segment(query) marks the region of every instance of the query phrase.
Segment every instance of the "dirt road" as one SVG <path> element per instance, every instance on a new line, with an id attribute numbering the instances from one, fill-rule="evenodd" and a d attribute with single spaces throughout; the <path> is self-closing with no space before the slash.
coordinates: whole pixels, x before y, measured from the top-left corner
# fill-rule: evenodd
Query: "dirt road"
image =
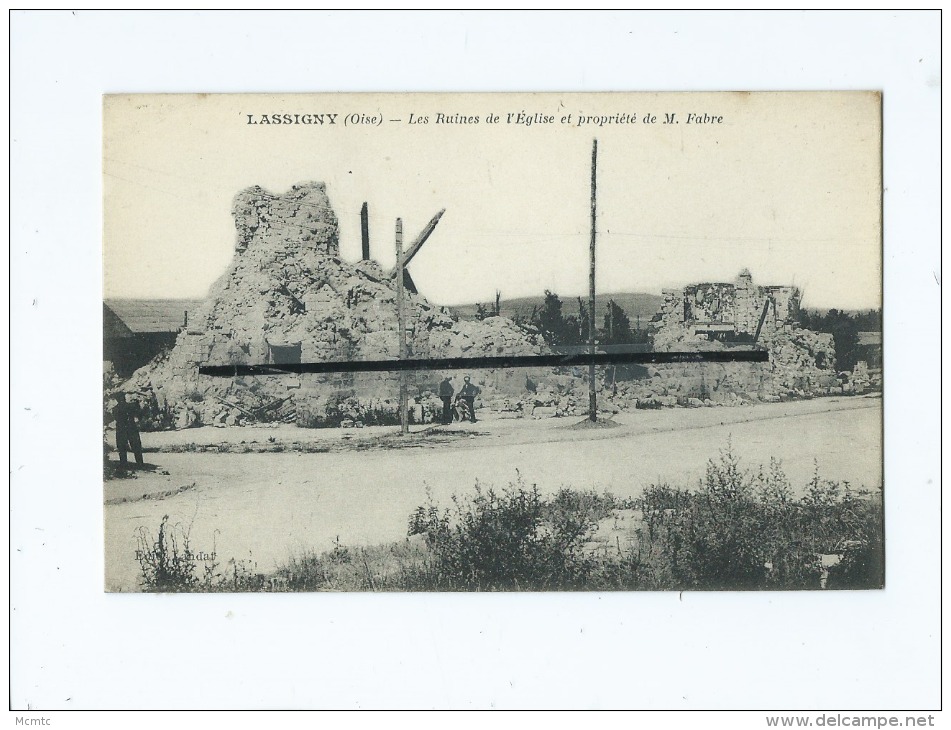
<path id="1" fill-rule="evenodd" d="M 502 487 L 519 477 L 549 493 L 563 486 L 608 490 L 620 496 L 635 496 L 652 483 L 696 485 L 708 461 L 731 441 L 733 450 L 750 469 L 778 457 L 796 489 L 801 491 L 817 463 L 822 477 L 875 488 L 881 485 L 881 399 L 853 398 L 764 405 L 746 408 L 684 409 L 619 414 L 617 428 L 581 430 L 569 428 L 581 419 L 512 420 L 492 419 L 458 428 L 470 432 L 450 440 L 415 436 L 406 448 L 345 448 L 324 453 L 148 453 L 148 460 L 169 474 L 141 474 L 138 479 L 109 481 L 106 486 L 106 588 L 113 591 L 137 589 L 136 529 L 146 526 L 154 536 L 163 515 L 190 529 L 192 551 L 215 552 L 220 563 L 231 557 L 254 560 L 260 572 L 268 572 L 294 552 L 309 548 L 329 549 L 337 536 L 344 544 L 369 544 L 404 538 L 408 515 L 427 499 L 427 489 L 438 503 L 448 505 L 452 493 L 467 494 L 476 482 Z M 163 447 L 185 439 L 215 443 L 250 440 L 251 430 L 211 429 L 214 433 L 144 434 L 145 446 Z M 285 429 L 269 432 L 274 442 L 342 438 L 341 431 L 306 432 Z"/>

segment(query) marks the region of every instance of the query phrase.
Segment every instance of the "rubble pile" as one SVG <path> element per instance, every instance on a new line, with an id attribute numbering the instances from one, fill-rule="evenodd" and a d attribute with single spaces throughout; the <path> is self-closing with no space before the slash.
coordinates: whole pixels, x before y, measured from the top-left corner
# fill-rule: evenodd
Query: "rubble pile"
<path id="1" fill-rule="evenodd" d="M 350 264 L 339 257 L 337 221 L 322 182 L 296 185 L 283 195 L 275 195 L 255 186 L 237 194 L 232 208 L 237 231 L 236 254 L 230 267 L 213 286 L 203 307 L 191 318 L 172 349 L 135 373 L 125 388 L 141 393 L 147 426 L 154 428 L 183 428 L 199 425 L 238 425 L 251 422 L 284 421 L 310 426 L 336 425 L 345 420 L 366 423 L 399 422 L 397 372 L 323 375 L 284 375 L 223 378 L 198 375 L 198 365 L 254 364 L 397 359 L 399 350 L 395 280 L 373 260 Z M 538 354 L 544 349 L 537 335 L 500 316 L 473 322 L 455 322 L 447 309 L 432 305 L 420 295 L 405 291 L 404 312 L 410 358 Z M 434 396 L 442 373 L 419 373 L 410 376 L 415 413 L 422 421 L 442 403 Z M 516 393 L 524 388 L 524 372 L 481 371 L 472 377 L 484 390 L 484 400 L 497 392 Z"/>
<path id="2" fill-rule="evenodd" d="M 613 394 L 613 398 L 620 408 L 648 409 L 677 406 L 696 407 L 718 405 L 742 405 L 773 400 L 773 393 L 770 384 L 770 365 L 766 363 L 688 363 L 690 364 L 651 365 L 645 366 L 646 377 L 629 380 L 619 380 L 613 385 L 606 385 L 605 390 Z"/>
<path id="3" fill-rule="evenodd" d="M 237 194 L 232 208 L 237 234 L 233 263 L 213 286 L 203 306 L 191 317 L 172 348 L 135 373 L 123 389 L 139 393 L 144 428 L 161 429 L 284 421 L 307 427 L 398 424 L 398 372 L 321 375 L 268 375 L 221 377 L 198 375 L 199 365 L 282 364 L 397 359 L 399 351 L 395 277 L 373 261 L 347 262 L 339 257 L 338 225 L 323 183 L 303 183 L 278 196 L 256 186 Z M 800 292 L 793 287 L 756 287 L 745 269 L 732 284 L 700 284 L 668 292 L 654 321 L 653 348 L 658 351 L 766 347 L 769 363 L 630 365 L 598 368 L 599 403 L 610 410 L 745 404 L 832 393 L 862 392 L 871 386 L 868 371 L 835 375 L 832 336 L 800 328 L 796 323 Z M 540 354 L 548 351 L 538 332 L 501 317 L 458 322 L 449 311 L 408 290 L 403 305 L 409 358 L 448 358 Z M 587 368 L 510 369 L 471 370 L 472 381 L 483 390 L 476 404 L 510 418 L 541 418 L 584 415 L 588 408 Z M 411 423 L 438 421 L 443 405 L 437 394 L 443 372 L 408 372 Z M 458 392 L 463 372 L 450 373 Z"/>
<path id="4" fill-rule="evenodd" d="M 582 368 L 551 368 L 553 369 L 522 371 L 519 376 L 523 382 L 520 390 L 512 387 L 498 390 L 495 398 L 483 400 L 486 408 L 501 414 L 503 418 L 542 418 L 586 415 L 589 405 L 587 370 Z"/>
<path id="5" fill-rule="evenodd" d="M 769 363 L 739 363 L 650 366 L 648 379 L 623 384 L 620 390 L 637 399 L 639 407 L 656 407 L 657 402 L 665 406 L 672 398 L 682 405 L 730 404 L 779 400 L 842 392 L 834 369 L 835 353 L 832 335 L 801 328 L 796 322 L 800 293 L 794 286 L 754 286 L 749 270 L 743 270 L 734 283 L 712 283 L 692 285 L 681 290 L 667 290 L 660 310 L 654 319 L 653 348 L 657 351 L 712 350 L 764 348 L 769 352 Z"/>

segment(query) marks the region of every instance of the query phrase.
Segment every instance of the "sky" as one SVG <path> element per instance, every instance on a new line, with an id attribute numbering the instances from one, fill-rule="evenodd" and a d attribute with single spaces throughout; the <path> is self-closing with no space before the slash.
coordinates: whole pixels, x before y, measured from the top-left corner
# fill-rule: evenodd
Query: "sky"
<path id="1" fill-rule="evenodd" d="M 393 264 L 395 218 L 403 218 L 406 241 L 411 241 L 440 208 L 447 212 L 409 269 L 421 293 L 433 302 L 449 305 L 528 295 L 550 289 L 566 297 L 588 292 L 592 141 L 597 138 L 597 290 L 651 292 L 703 281 L 731 281 L 746 267 L 759 284 L 794 284 L 802 288 L 804 307 L 859 309 L 881 306 L 880 96 L 869 92 L 796 93 L 167 95 L 106 96 L 104 102 L 104 295 L 108 297 L 175 298 L 202 297 L 233 260 L 235 236 L 230 203 L 237 192 L 254 184 L 279 194 L 298 182 L 323 181 L 340 222 L 341 256 L 354 262 L 360 258 L 360 206 L 369 202 L 372 256 L 388 267 Z M 262 115 L 324 115 L 324 124 L 261 124 Z M 580 117 L 613 118 L 603 123 L 578 123 Z"/>

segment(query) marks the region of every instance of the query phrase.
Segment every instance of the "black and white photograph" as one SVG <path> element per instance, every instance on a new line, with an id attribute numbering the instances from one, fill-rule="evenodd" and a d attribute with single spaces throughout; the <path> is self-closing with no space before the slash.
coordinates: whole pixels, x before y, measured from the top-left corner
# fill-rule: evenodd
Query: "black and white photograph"
<path id="1" fill-rule="evenodd" d="M 192 728 L 223 720 L 230 727 L 474 726 L 524 727 L 530 710 L 552 730 L 586 721 L 613 728 L 941 727 L 943 683 L 941 113 L 941 11 L 62 10 L 9 12 L 9 688 L 10 726 Z"/>
<path id="2" fill-rule="evenodd" d="M 881 590 L 887 580 L 883 505 L 882 94 L 844 91 L 768 93 L 306 94 L 108 95 L 103 98 L 103 449 L 105 590 L 109 592 L 369 592 Z"/>

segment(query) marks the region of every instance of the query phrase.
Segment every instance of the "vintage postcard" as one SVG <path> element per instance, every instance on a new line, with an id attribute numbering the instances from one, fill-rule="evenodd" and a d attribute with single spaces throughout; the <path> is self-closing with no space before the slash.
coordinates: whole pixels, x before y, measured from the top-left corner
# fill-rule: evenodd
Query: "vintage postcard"
<path id="1" fill-rule="evenodd" d="M 468 591 L 874 589 L 884 586 L 883 467 L 881 96 L 876 92 L 716 93 L 114 95 L 104 97 L 103 450 L 106 590 L 127 592 L 314 591 Z"/>

